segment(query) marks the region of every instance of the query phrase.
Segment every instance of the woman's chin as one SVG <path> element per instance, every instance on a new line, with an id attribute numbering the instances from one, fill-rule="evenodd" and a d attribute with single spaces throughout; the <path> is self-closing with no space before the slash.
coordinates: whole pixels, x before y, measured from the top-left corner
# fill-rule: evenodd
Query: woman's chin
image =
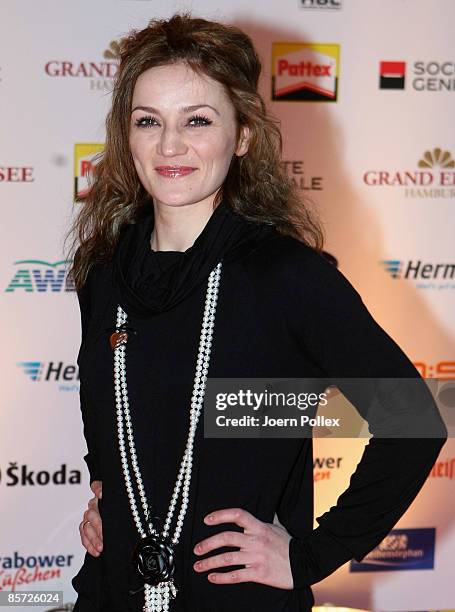
<path id="1" fill-rule="evenodd" d="M 188 194 L 161 194 L 153 196 L 153 200 L 155 204 L 162 206 L 169 206 L 176 207 L 185 206 L 198 203 L 200 200 L 196 198 L 187 196 Z"/>

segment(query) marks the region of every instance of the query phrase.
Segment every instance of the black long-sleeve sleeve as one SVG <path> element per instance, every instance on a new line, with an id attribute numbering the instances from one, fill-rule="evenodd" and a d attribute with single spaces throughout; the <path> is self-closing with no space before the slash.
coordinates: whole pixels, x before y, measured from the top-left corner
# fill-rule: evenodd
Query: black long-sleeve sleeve
<path id="1" fill-rule="evenodd" d="M 93 407 L 90 403 L 84 387 L 83 377 L 81 377 L 80 384 L 80 405 L 83 423 L 83 431 L 87 446 L 88 451 L 84 458 L 89 472 L 90 484 L 95 480 L 102 480 L 99 468 L 99 464 L 96 450 L 95 427 Z M 77 360 L 78 365 L 80 365 L 80 357 L 87 337 L 87 333 L 90 319 L 90 294 L 89 285 L 91 276 L 89 272 L 89 276 L 83 287 L 77 293 L 79 304 L 81 319 L 81 343 Z"/>
<path id="2" fill-rule="evenodd" d="M 426 407 L 426 418 L 432 430 L 432 437 L 418 438 L 379 437 L 375 435 L 375 429 L 381 430 L 376 421 L 371 419 L 367 406 L 358 402 L 356 395 L 349 386 L 339 388 L 369 423 L 372 436 L 367 443 L 358 466 L 351 477 L 349 486 L 338 499 L 336 505 L 316 519 L 319 526 L 305 538 L 291 538 L 289 552 L 295 588 L 304 587 L 320 581 L 352 558 L 359 561 L 383 539 L 409 507 L 423 485 L 447 437 L 447 430 L 430 395 Z M 400 348 L 372 317 L 358 293 L 341 272 L 317 253 L 308 249 L 305 257 L 296 257 L 287 269 L 286 285 L 290 291 L 283 301 L 287 323 L 298 340 L 302 350 L 307 352 L 329 378 L 395 378 L 420 379 L 421 393 L 427 393 L 426 385 L 413 365 Z M 392 398 L 378 422 L 390 432 L 403 425 L 403 413 L 420 410 L 418 405 L 404 406 Z M 288 527 L 298 523 L 298 508 L 284 504 L 277 513 L 279 520 Z"/>

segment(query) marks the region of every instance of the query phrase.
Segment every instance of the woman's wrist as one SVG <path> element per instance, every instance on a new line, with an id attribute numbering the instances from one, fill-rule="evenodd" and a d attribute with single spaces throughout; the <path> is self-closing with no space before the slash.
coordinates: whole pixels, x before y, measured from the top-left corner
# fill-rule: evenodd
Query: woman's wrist
<path id="1" fill-rule="evenodd" d="M 289 555 L 291 571 L 295 589 L 306 588 L 313 584 L 318 582 L 333 573 L 334 571 L 353 558 L 353 554 L 321 527 L 318 527 L 307 535 L 302 538 L 291 538 L 289 545 Z"/>

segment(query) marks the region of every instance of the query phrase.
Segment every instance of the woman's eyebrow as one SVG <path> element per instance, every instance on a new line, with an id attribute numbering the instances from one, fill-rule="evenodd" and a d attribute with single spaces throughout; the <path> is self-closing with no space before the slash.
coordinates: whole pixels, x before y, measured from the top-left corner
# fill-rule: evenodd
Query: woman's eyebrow
<path id="1" fill-rule="evenodd" d="M 209 108 L 213 110 L 217 115 L 220 115 L 219 111 L 211 105 L 205 104 L 197 104 L 195 105 L 187 106 L 180 109 L 180 112 L 185 113 L 189 112 L 193 112 L 201 108 Z M 132 109 L 131 113 L 137 110 L 141 110 L 147 112 L 155 114 L 160 114 L 156 108 L 147 106 L 137 106 Z"/>
<path id="2" fill-rule="evenodd" d="M 212 109 L 218 116 L 220 114 L 217 109 L 210 105 L 206 104 L 199 104 L 195 105 L 189 106 L 182 108 L 182 112 L 193 112 L 201 108 L 208 108 Z"/>

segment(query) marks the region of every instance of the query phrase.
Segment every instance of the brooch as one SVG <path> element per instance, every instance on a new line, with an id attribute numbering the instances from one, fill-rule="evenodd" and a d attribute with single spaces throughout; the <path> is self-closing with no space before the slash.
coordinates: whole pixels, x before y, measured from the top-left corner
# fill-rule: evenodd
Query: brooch
<path id="1" fill-rule="evenodd" d="M 165 541 L 161 536 L 152 534 L 145 537 L 138 543 L 132 556 L 132 563 L 136 571 L 146 584 L 155 586 L 163 582 L 171 581 L 171 592 L 175 598 L 176 590 L 172 580 L 175 571 L 174 556 L 174 552 L 172 546 Z"/>
<path id="2" fill-rule="evenodd" d="M 131 334 L 132 335 L 136 335 L 137 331 L 132 328 L 124 326 L 120 327 L 110 335 L 109 340 L 110 345 L 113 351 L 120 346 L 126 344 Z"/>

